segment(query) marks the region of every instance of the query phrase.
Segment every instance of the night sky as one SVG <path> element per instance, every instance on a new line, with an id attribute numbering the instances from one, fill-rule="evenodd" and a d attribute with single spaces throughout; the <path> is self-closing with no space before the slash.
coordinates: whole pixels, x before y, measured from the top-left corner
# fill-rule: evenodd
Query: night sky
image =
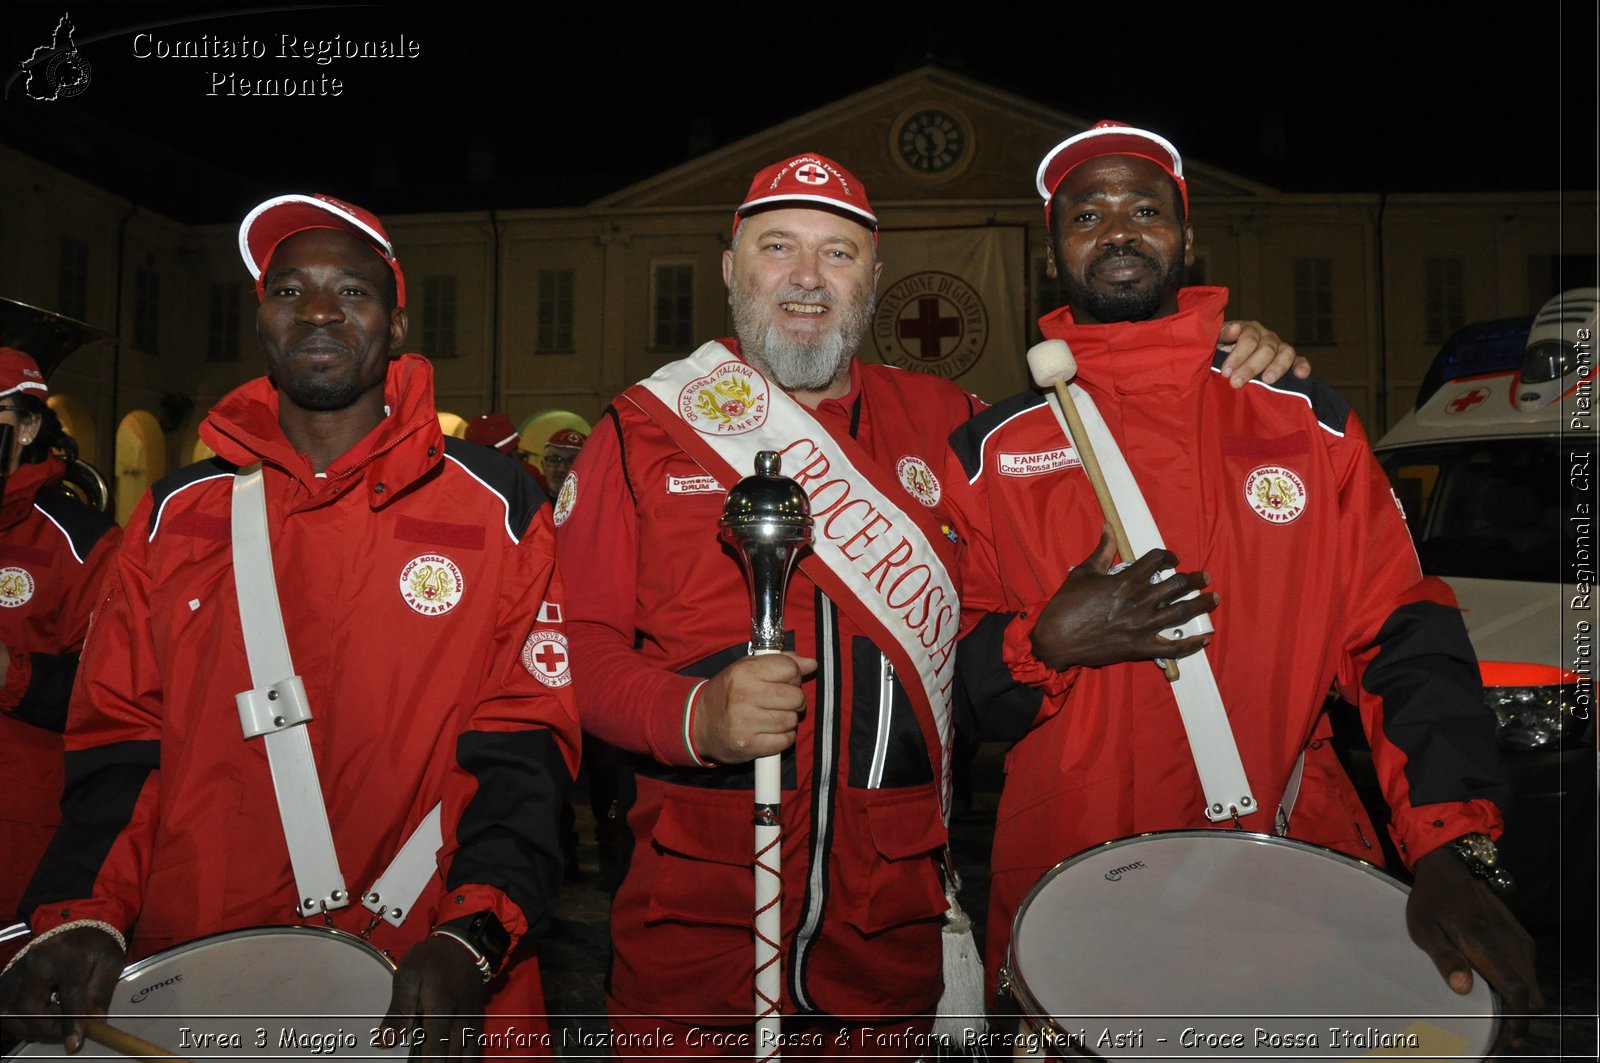
<path id="1" fill-rule="evenodd" d="M 15 76 L 0 109 L 0 140 L 188 222 L 233 221 L 241 205 L 290 187 L 333 191 L 384 212 L 577 205 L 930 62 L 1089 120 L 1112 116 L 1159 130 L 1191 157 L 1293 192 L 1594 190 L 1597 46 L 1594 5 L 1528 0 L 1518 3 L 1175 4 L 1139 3 L 798 5 L 782 16 L 769 4 L 731 21 L 683 11 L 694 5 L 523 3 L 531 31 L 508 22 L 509 5 L 225 6 L 10 4 L 0 18 L 8 77 L 70 10 L 92 79 L 82 95 L 52 102 L 30 100 Z M 303 40 L 408 40 L 421 50 L 415 59 L 340 59 L 328 65 L 277 56 L 283 34 Z M 213 72 L 252 78 L 341 78 L 343 96 L 286 98 L 207 96 Z M 152 34 L 143 44 L 250 39 L 267 47 L 267 59 L 134 57 L 136 31 Z M 1018 196 L 1031 195 L 1031 174 L 1018 174 Z"/>

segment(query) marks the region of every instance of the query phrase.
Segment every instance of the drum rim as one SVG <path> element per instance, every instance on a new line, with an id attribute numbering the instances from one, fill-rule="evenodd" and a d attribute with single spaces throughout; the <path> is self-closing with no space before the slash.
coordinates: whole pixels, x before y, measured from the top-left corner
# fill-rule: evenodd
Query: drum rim
<path id="1" fill-rule="evenodd" d="M 189 940 L 152 954 L 125 966 L 118 981 L 139 974 L 157 963 L 182 956 L 192 951 L 228 940 L 256 937 L 288 935 L 330 937 L 358 947 L 377 959 L 392 976 L 398 967 L 389 956 L 358 935 L 335 927 L 295 924 L 267 924 L 220 932 Z"/>
<path id="2" fill-rule="evenodd" d="M 1017 960 L 1015 947 L 1022 918 L 1039 893 L 1056 877 L 1071 867 L 1100 852 L 1155 838 L 1178 837 L 1209 838 L 1295 848 L 1324 857 L 1331 857 L 1390 885 L 1408 898 L 1412 888 L 1376 865 L 1345 853 L 1301 840 L 1264 833 L 1223 829 L 1186 828 L 1146 832 L 1113 839 L 1084 848 L 1059 862 L 1045 872 L 1025 896 L 1013 918 L 1005 965 L 1000 974 L 1027 1021 L 1045 1024 L 1049 1035 L 1058 1041 L 1063 1032 L 1052 1016 L 1042 1014 L 1042 1007 L 1027 986 Z M 1488 992 L 1490 1003 L 1490 1031 L 1486 1053 L 1491 1053 L 1502 1032 L 1503 1003 L 1493 985 L 1480 972 L 1475 975 Z M 1076 1054 L 1099 1059 L 1096 1053 L 1083 1049 Z"/>

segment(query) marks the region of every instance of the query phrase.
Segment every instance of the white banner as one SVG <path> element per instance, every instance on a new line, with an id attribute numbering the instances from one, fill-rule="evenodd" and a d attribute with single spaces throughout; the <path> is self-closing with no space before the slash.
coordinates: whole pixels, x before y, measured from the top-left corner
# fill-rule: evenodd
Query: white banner
<path id="1" fill-rule="evenodd" d="M 1025 230 L 1020 226 L 986 226 L 965 228 L 890 231 L 883 233 L 880 250 L 884 268 L 869 339 L 858 353 L 863 358 L 951 379 L 992 402 L 1021 390 L 1027 384 L 1026 257 Z"/>

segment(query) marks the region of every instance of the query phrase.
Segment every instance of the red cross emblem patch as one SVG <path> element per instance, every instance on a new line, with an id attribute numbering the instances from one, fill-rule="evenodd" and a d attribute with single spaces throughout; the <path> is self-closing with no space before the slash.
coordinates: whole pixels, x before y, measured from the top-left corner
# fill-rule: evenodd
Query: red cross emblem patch
<path id="1" fill-rule="evenodd" d="M 546 629 L 531 631 L 521 651 L 521 660 L 524 667 L 534 678 L 550 687 L 562 687 L 571 683 L 570 658 L 567 639 L 561 632 Z"/>

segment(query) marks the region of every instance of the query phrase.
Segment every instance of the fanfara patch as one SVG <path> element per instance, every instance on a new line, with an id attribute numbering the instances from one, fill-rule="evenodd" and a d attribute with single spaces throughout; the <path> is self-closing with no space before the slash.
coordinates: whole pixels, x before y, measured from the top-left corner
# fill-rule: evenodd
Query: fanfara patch
<path id="1" fill-rule="evenodd" d="M 578 478 L 576 472 L 569 472 L 566 477 L 558 493 L 554 507 L 553 520 L 555 526 L 560 527 L 570 515 L 575 507 L 578 496 Z"/>
<path id="2" fill-rule="evenodd" d="M 1081 460 L 1070 445 L 1057 448 L 1029 453 L 1000 452 L 997 457 L 997 470 L 1001 475 L 1022 477 L 1045 474 L 1063 469 L 1081 466 Z"/>
<path id="3" fill-rule="evenodd" d="M 917 456 L 909 455 L 899 458 L 896 467 L 896 472 L 900 481 L 910 494 L 925 506 L 932 507 L 938 502 L 941 496 L 941 484 L 927 463 Z"/>
<path id="4" fill-rule="evenodd" d="M 724 492 L 725 488 L 712 475 L 678 476 L 669 474 L 665 477 L 668 494 L 707 494 Z"/>
<path id="5" fill-rule="evenodd" d="M 768 416 L 768 383 L 758 372 L 743 362 L 731 361 L 722 364 L 710 374 L 691 381 L 680 393 L 677 406 L 679 415 L 700 433 L 710 435 L 734 435 L 749 432 L 762 425 Z"/>
<path id="6" fill-rule="evenodd" d="M 1306 503 L 1306 491 L 1302 480 L 1292 471 L 1282 466 L 1261 466 L 1249 473 L 1245 481 L 1244 490 L 1246 501 L 1257 514 L 1270 523 L 1285 524 L 1295 520 L 1304 510 Z"/>
<path id="7" fill-rule="evenodd" d="M 399 582 L 401 596 L 412 609 L 424 615 L 439 615 L 450 611 L 460 602 L 464 587 L 461 571 L 453 561 L 443 555 L 425 554 L 411 560 L 403 567 Z"/>
<path id="8" fill-rule="evenodd" d="M 35 580 L 28 571 L 20 567 L 8 566 L 0 570 L 0 607 L 15 608 L 24 605 L 33 597 L 36 587 Z"/>
<path id="9" fill-rule="evenodd" d="M 535 678 L 550 687 L 564 687 L 572 682 L 567 638 L 560 631 L 541 629 L 530 633 L 521 651 L 521 661 L 526 670 Z"/>

